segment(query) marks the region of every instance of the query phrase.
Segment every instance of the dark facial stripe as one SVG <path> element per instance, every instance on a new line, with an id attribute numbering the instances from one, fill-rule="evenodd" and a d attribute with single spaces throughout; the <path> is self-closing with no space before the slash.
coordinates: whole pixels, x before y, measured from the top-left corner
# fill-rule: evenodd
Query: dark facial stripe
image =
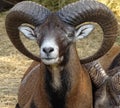
<path id="1" fill-rule="evenodd" d="M 109 70 L 110 70 L 118 66 L 120 66 L 120 52 L 114 59 L 112 62 L 110 68 L 109 66 Z"/>
<path id="2" fill-rule="evenodd" d="M 46 86 L 45 84 L 46 91 L 49 97 L 49 100 L 52 106 L 52 108 L 65 108 L 65 99 L 66 101 L 65 97 L 66 99 L 66 94 L 70 86 L 69 85 L 69 76 L 66 70 L 63 70 L 61 73 L 61 80 L 62 86 L 59 90 L 55 90 L 51 85 L 52 81 L 52 77 L 51 73 L 47 68 L 46 71 L 46 76 L 45 77 L 46 81 L 45 79 Z"/>
<path id="3" fill-rule="evenodd" d="M 34 102 L 32 100 L 31 106 L 30 104 L 30 108 L 37 108 Z"/>
<path id="4" fill-rule="evenodd" d="M 20 108 L 19 104 L 17 103 L 15 108 Z"/>

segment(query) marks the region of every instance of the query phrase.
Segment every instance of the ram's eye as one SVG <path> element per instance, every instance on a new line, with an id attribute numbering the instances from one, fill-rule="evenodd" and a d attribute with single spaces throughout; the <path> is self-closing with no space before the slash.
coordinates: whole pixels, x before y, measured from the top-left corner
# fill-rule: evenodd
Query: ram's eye
<path id="1" fill-rule="evenodd" d="M 70 38 L 74 36 L 72 34 L 68 34 L 68 38 L 69 36 Z"/>
<path id="2" fill-rule="evenodd" d="M 36 39 L 38 37 L 36 33 L 35 32 L 34 36 Z"/>
<path id="3" fill-rule="evenodd" d="M 67 35 L 67 37 L 72 38 L 74 37 L 74 32 L 70 33 Z"/>

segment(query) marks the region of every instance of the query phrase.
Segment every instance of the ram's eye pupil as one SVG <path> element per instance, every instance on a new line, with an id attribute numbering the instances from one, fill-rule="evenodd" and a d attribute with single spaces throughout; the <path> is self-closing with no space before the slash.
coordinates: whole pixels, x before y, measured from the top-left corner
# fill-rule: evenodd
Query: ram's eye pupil
<path id="1" fill-rule="evenodd" d="M 71 33 L 70 35 L 69 33 L 68 37 L 72 37 Z"/>
<path id="2" fill-rule="evenodd" d="M 74 36 L 74 33 L 70 33 L 69 32 L 68 37 L 70 37 L 70 38 Z"/>

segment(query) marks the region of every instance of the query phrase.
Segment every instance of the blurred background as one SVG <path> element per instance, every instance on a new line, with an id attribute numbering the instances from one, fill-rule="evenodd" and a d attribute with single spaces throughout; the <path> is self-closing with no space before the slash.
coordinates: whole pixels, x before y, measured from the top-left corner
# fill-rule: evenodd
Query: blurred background
<path id="1" fill-rule="evenodd" d="M 18 90 L 20 83 L 22 77 L 25 72 L 26 69 L 28 68 L 32 61 L 28 58 L 24 56 L 16 50 L 9 40 L 6 33 L 5 28 L 4 21 L 5 23 L 5 18 L 7 14 L 9 9 L 11 8 L 17 3 L 24 0 L 0 0 L 0 108 L 14 108 L 16 103 L 17 103 L 17 96 Z M 85 57 L 95 52 L 99 47 L 101 43 L 102 39 L 102 31 L 98 24 L 94 24 L 96 27 L 92 34 L 87 38 L 78 42 L 77 45 L 77 49 L 81 58 L 84 57 Z M 56 11 L 63 7 L 64 6 L 70 3 L 77 1 L 78 0 L 31 0 L 43 5 L 48 8 L 52 11 Z M 98 0 L 98 1 L 103 3 L 109 7 L 115 14 L 118 21 L 119 27 L 120 28 L 120 0 Z M 21 36 L 21 38 L 25 44 L 26 47 L 31 51 L 36 54 L 38 54 L 39 50 L 34 41 L 30 41 Z M 120 43 L 120 30 L 119 28 L 119 32 L 118 37 L 115 44 L 119 45 Z"/>
<path id="2" fill-rule="evenodd" d="M 29 1 L 33 1 L 41 4 L 45 6 L 51 10 L 54 11 L 59 9 L 65 5 L 73 2 L 77 1 L 79 0 L 27 0 Z M 111 10 L 112 8 L 112 11 L 116 13 L 116 14 L 120 16 L 120 0 L 96 0 L 103 3 L 109 7 Z M 0 0 L 0 11 L 8 10 L 10 8 L 14 5 L 19 2 L 23 1 L 25 0 Z"/>

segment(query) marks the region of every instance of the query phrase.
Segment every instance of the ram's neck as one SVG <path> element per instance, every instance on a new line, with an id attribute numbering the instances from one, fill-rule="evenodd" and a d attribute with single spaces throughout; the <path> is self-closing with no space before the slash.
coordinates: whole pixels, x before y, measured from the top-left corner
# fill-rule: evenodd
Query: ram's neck
<path id="1" fill-rule="evenodd" d="M 75 86 L 73 87 L 77 86 L 78 83 L 80 83 L 80 79 L 82 78 L 82 74 L 84 71 L 82 65 L 81 66 L 80 62 L 76 49 L 75 45 L 74 44 L 70 47 L 69 51 L 70 49 L 69 59 L 67 64 L 65 68 L 66 68 L 66 69 L 69 73 L 70 75 L 71 85 L 72 87 Z"/>
<path id="2" fill-rule="evenodd" d="M 31 103 L 35 104 L 35 106 L 40 106 L 40 108 L 84 108 L 89 108 L 87 107 L 89 106 L 85 107 L 93 102 L 91 102 L 92 100 L 91 85 L 88 73 L 87 72 L 83 70 L 82 66 L 80 65 L 79 58 L 77 55 L 77 54 L 76 50 L 74 46 L 71 46 L 70 51 L 69 57 L 68 61 L 66 65 L 58 66 L 53 66 L 50 68 L 49 68 L 45 65 L 42 62 L 41 64 L 33 62 L 33 63 L 28 70 L 25 75 L 22 81 L 22 83 L 20 89 L 21 93 L 19 95 L 19 102 L 21 102 L 21 105 L 19 106 L 24 107 L 22 106 L 26 105 L 26 107 L 30 107 Z M 83 99 L 85 104 L 81 103 L 83 102 Z"/>
<path id="3" fill-rule="evenodd" d="M 67 79 L 65 80 L 70 79 L 66 82 L 68 82 L 68 84 L 72 86 L 71 84 L 75 81 L 75 84 L 80 78 L 81 72 L 83 72 L 82 66 L 81 66 L 78 55 L 77 56 L 77 52 L 75 46 L 76 45 L 72 45 L 66 55 L 68 56 L 63 58 L 66 59 L 63 61 L 65 62 L 59 65 L 46 66 L 46 78 L 50 78 L 47 80 L 51 80 L 49 82 L 52 88 L 56 90 L 62 89 L 60 88 L 65 85 L 62 85 L 63 82 L 64 84 L 63 79 Z"/>
<path id="4" fill-rule="evenodd" d="M 64 108 L 65 104 L 66 92 L 67 94 L 68 89 L 70 89 L 69 82 L 70 84 L 69 77 L 69 72 L 68 74 L 67 70 L 60 68 L 62 67 L 57 66 L 53 66 L 50 68 L 51 67 L 47 68 L 49 67 L 46 68 L 45 81 L 45 86 L 46 94 L 48 95 L 50 104 L 51 104 L 53 108 Z"/>
<path id="5" fill-rule="evenodd" d="M 80 80 L 81 80 L 83 75 L 82 74 L 83 70 L 81 64 L 80 66 L 79 57 L 78 58 L 77 54 L 76 50 L 74 46 L 75 45 L 71 46 L 68 53 L 69 57 L 66 59 L 68 59 L 66 63 L 65 61 L 62 65 L 58 65 L 46 66 L 45 82 L 45 86 L 48 97 L 49 95 L 50 101 L 50 102 L 54 108 L 58 108 L 59 105 L 59 108 L 64 108 L 65 104 L 65 99 L 68 93 L 75 90 L 74 89 L 76 89 L 77 92 L 78 90 L 76 88 L 79 87 Z"/>
<path id="6" fill-rule="evenodd" d="M 61 88 L 62 84 L 61 80 L 63 79 L 61 79 L 62 77 L 61 78 L 63 69 L 61 66 L 57 65 L 53 65 L 51 66 L 46 66 L 46 74 L 45 79 L 47 84 L 50 83 L 50 85 L 53 89 L 58 90 Z M 47 82 L 48 81 L 50 82 Z"/>

